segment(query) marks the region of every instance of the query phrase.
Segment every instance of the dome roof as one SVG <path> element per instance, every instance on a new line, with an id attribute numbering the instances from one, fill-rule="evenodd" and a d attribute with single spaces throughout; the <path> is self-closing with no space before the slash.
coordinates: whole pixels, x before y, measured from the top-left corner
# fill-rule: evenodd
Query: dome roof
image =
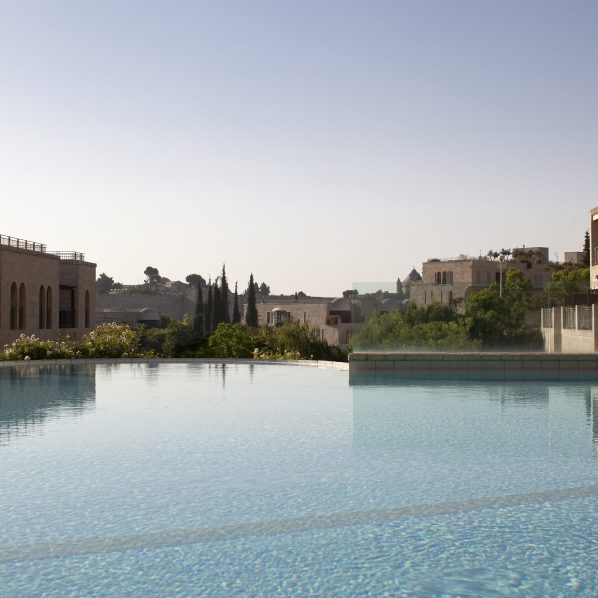
<path id="1" fill-rule="evenodd" d="M 408 284 L 412 282 L 422 280 L 422 278 L 420 274 L 414 269 L 412 269 L 412 270 L 407 276 L 404 281 L 404 284 Z"/>

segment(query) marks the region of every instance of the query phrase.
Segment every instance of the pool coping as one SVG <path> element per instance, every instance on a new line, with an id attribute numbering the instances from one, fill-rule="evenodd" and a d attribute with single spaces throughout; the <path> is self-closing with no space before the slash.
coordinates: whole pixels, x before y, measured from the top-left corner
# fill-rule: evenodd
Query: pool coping
<path id="1" fill-rule="evenodd" d="M 349 371 L 349 363 L 323 360 L 259 360 L 248 358 L 231 359 L 213 358 L 92 358 L 82 358 L 80 359 L 51 359 L 29 360 L 0 361 L 0 368 L 58 365 L 86 365 L 143 364 L 209 364 L 213 365 L 260 364 L 275 366 L 281 366 L 292 365 L 325 368 L 332 368 L 342 371 Z"/>
<path id="2" fill-rule="evenodd" d="M 383 352 L 364 351 L 350 354 L 349 359 L 351 380 L 358 384 L 369 379 L 391 378 L 396 379 L 455 379 L 478 380 L 598 380 L 598 353 L 561 354 L 536 352 Z"/>

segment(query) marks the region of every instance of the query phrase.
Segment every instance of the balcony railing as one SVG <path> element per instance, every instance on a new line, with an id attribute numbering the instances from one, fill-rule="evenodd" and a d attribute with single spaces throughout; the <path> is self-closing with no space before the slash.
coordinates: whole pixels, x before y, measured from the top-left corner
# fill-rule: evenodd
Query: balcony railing
<path id="1" fill-rule="evenodd" d="M 58 256 L 61 260 L 66 261 L 85 261 L 85 256 L 82 252 L 66 251 L 53 251 L 48 253 L 52 255 Z"/>
<path id="2" fill-rule="evenodd" d="M 0 235 L 0 245 L 3 245 L 15 248 L 20 249 L 42 253 L 46 253 L 46 245 L 39 243 L 18 238 L 4 235 Z"/>

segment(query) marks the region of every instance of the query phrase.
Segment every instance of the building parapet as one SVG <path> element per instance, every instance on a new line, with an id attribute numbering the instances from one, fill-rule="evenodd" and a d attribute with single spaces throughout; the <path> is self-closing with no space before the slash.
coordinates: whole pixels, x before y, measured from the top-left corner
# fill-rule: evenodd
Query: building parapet
<path id="1" fill-rule="evenodd" d="M 0 245 L 2 245 L 18 249 L 40 253 L 46 253 L 46 245 L 41 243 L 36 242 L 22 239 L 15 237 L 4 235 L 0 235 Z"/>

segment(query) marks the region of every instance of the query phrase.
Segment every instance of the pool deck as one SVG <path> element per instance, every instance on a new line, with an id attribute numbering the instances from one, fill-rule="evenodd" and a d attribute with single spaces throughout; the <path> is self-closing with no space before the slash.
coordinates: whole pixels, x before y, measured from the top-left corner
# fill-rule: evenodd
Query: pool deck
<path id="1" fill-rule="evenodd" d="M 425 352 L 356 352 L 349 356 L 349 370 L 352 383 L 367 383 L 376 379 L 388 378 L 393 379 L 452 379 L 487 380 L 598 380 L 598 354 L 565 354 L 497 352 L 465 352 L 461 353 Z"/>

